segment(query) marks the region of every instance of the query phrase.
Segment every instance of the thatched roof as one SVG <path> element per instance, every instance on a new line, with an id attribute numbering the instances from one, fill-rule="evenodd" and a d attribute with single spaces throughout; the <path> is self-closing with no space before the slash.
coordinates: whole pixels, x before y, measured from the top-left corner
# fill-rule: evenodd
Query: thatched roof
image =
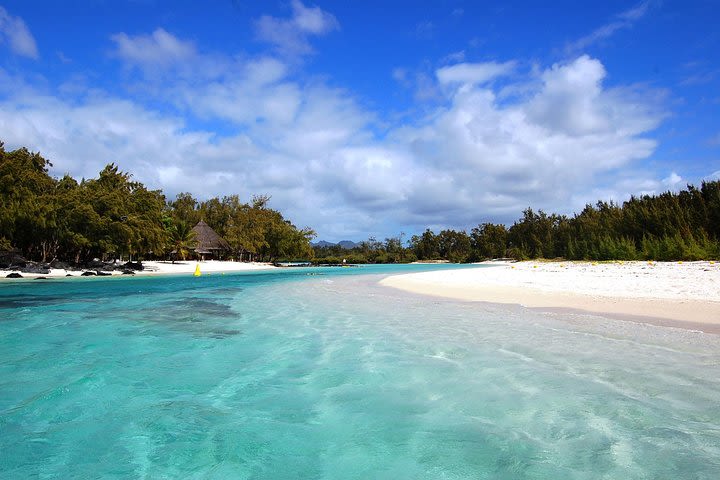
<path id="1" fill-rule="evenodd" d="M 227 241 L 220 236 L 207 224 L 201 220 L 192 230 L 195 234 L 195 240 L 197 244 L 194 249 L 196 253 L 205 254 L 213 253 L 217 251 L 226 250 L 230 250 L 231 248 Z"/>

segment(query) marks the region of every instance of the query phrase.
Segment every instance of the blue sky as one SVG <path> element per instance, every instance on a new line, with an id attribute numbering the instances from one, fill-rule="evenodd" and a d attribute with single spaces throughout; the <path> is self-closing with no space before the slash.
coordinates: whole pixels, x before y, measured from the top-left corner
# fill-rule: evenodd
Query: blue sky
<path id="1" fill-rule="evenodd" d="M 512 223 L 525 207 L 569 214 L 598 199 L 622 201 L 632 194 L 661 192 L 720 177 L 720 5 L 718 1 L 557 2 L 394 1 L 330 2 L 217 0 L 208 2 L 139 0 L 123 2 L 97 0 L 52 2 L 0 0 L 0 136 L 8 149 L 26 145 L 53 161 L 53 174 L 92 177 L 112 161 L 150 187 L 162 189 L 170 197 L 187 190 L 200 199 L 236 193 L 248 200 L 252 194 L 271 194 L 271 204 L 300 226 L 312 226 L 323 240 L 359 239 L 417 233 L 426 228 L 469 228 L 485 221 Z"/>

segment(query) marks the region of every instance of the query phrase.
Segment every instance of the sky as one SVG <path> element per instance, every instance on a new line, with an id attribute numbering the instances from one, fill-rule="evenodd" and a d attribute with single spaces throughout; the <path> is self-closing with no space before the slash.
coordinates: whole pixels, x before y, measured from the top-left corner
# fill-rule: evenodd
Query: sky
<path id="1" fill-rule="evenodd" d="M 52 161 L 52 175 L 92 178 L 111 161 L 152 189 L 161 189 L 170 198 L 187 191 L 200 200 L 237 193 L 245 202 L 258 193 L 272 196 L 270 204 L 299 227 L 311 226 L 324 241 L 419 234 L 425 229 L 468 229 L 485 222 L 512 224 L 526 208 L 570 215 L 599 200 L 622 202 L 632 195 L 660 193 L 720 177 L 720 3 L 716 0 L 650 0 L 635 2 L 520 1 L 488 2 L 449 0 L 280 1 L 214 0 L 206 1 L 0 0 L 0 139 L 8 150 L 24 146 Z"/>

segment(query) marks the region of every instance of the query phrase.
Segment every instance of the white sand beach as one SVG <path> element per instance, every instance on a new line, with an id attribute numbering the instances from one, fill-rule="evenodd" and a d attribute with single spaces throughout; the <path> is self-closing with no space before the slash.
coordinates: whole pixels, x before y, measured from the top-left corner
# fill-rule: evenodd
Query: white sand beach
<path id="1" fill-rule="evenodd" d="M 269 263 L 249 262 L 219 261 L 210 260 L 208 261 L 188 261 L 177 261 L 173 263 L 169 261 L 143 261 L 142 263 L 144 270 L 135 272 L 136 275 L 194 274 L 197 265 L 199 265 L 202 274 L 223 273 L 258 270 L 264 270 L 278 268 Z M 4 279 L 10 273 L 20 273 L 24 278 L 51 277 L 81 276 L 83 271 L 59 269 L 51 269 L 49 273 L 45 274 L 22 273 L 16 270 L 0 270 L 0 279 Z M 114 270 L 110 272 L 113 275 L 122 275 L 121 271 Z M 93 268 L 87 270 L 96 271 Z"/>
<path id="2" fill-rule="evenodd" d="M 497 264 L 491 268 L 483 268 L 429 272 L 392 276 L 382 280 L 380 284 L 410 292 L 462 300 L 522 305 L 526 307 L 546 309 L 569 309 L 622 318 L 693 328 L 720 333 L 720 262 L 624 262 L 606 263 L 584 262 L 528 262 Z"/>

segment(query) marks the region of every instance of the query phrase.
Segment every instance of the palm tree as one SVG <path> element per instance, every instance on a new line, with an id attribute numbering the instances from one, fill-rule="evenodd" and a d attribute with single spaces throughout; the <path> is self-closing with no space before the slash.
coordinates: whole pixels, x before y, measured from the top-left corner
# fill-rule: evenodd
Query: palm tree
<path id="1" fill-rule="evenodd" d="M 197 245 L 196 234 L 188 224 L 179 220 L 171 229 L 171 244 L 174 254 L 172 262 L 174 263 L 176 256 L 179 255 L 184 262 L 189 251 L 189 250 Z"/>

